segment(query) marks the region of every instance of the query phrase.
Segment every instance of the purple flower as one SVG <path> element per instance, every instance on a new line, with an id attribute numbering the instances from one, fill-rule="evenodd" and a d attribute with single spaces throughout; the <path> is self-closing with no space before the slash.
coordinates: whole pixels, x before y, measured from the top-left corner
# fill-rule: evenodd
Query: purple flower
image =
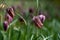
<path id="1" fill-rule="evenodd" d="M 37 27 L 41 28 L 43 25 L 44 19 L 45 21 L 45 16 L 43 15 L 37 15 L 39 16 L 34 16 L 33 19 L 34 22 Z"/>
<path id="2" fill-rule="evenodd" d="M 6 31 L 8 26 L 8 22 L 6 21 L 4 21 L 3 24 L 4 30 Z"/>
<path id="3" fill-rule="evenodd" d="M 7 7 L 6 12 L 13 18 L 15 16 L 14 11 L 12 7 L 8 8 Z"/>

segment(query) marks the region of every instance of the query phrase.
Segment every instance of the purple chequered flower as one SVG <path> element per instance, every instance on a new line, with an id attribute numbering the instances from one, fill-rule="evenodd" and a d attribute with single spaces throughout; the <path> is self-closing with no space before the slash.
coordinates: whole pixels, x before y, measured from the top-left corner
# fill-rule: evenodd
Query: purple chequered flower
<path id="1" fill-rule="evenodd" d="M 45 22 L 45 16 L 43 15 L 37 15 L 39 16 L 34 16 L 33 19 L 33 21 L 37 27 L 41 28 L 43 25 L 44 20 Z"/>
<path id="2" fill-rule="evenodd" d="M 4 30 L 6 31 L 8 26 L 8 22 L 6 21 L 4 21 L 3 24 Z"/>

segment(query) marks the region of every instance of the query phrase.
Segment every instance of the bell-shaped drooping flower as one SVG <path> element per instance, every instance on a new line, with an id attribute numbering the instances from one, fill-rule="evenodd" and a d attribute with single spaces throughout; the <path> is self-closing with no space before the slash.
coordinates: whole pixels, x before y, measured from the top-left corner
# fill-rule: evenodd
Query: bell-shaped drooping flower
<path id="1" fill-rule="evenodd" d="M 8 22 L 6 21 L 3 22 L 3 27 L 5 31 L 7 30 L 8 26 Z"/>
<path id="2" fill-rule="evenodd" d="M 7 7 L 6 12 L 13 18 L 15 16 L 14 11 L 12 7 L 8 8 Z"/>
<path id="3" fill-rule="evenodd" d="M 37 15 L 39 16 L 34 16 L 33 19 L 34 23 L 38 26 L 37 27 L 41 28 L 43 25 L 44 19 L 45 21 L 45 16 L 43 15 Z"/>

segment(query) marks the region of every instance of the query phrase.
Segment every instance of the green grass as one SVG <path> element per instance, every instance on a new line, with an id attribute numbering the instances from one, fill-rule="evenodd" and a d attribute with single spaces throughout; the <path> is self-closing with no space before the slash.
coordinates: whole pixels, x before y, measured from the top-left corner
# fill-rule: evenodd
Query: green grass
<path id="1" fill-rule="evenodd" d="M 57 18 L 55 18 L 54 14 L 55 16 L 56 8 L 54 7 L 54 5 L 52 5 L 52 3 L 48 5 L 47 2 L 44 1 L 39 1 L 39 7 L 38 10 L 41 9 L 42 11 L 48 11 L 49 13 L 48 14 L 52 17 L 50 17 L 51 18 L 51 20 L 49 20 L 46 18 L 46 19 L 42 28 L 39 28 L 35 26 L 33 23 L 31 23 L 31 18 L 29 18 L 27 15 L 26 17 L 23 18 L 25 19 L 26 23 L 23 23 L 18 20 L 18 17 L 20 17 L 21 15 L 19 15 L 19 11 L 17 10 L 15 13 L 16 14 L 11 24 L 11 22 L 7 31 L 4 31 L 4 29 L 3 29 L 3 21 L 4 21 L 4 16 L 6 12 L 5 12 L 5 8 L 1 10 L 0 10 L 0 16 L 2 17 L 0 18 L 0 40 L 60 40 L 60 20 L 57 20 L 60 19 L 60 18 L 57 19 Z M 31 1 L 25 1 L 25 3 L 23 3 L 24 5 L 23 5 L 23 8 L 27 10 L 29 7 L 32 7 L 32 6 L 36 8 L 36 10 L 35 11 L 37 11 L 37 4 L 36 4 L 36 1 L 31 2 Z M 13 1 L 13 0 L 10 1 L 10 0 L 9 1 L 7 0 L 5 1 L 5 3 L 7 5 L 7 7 L 10 7 L 11 5 L 17 5 L 20 4 L 21 1 Z M 37 12 L 35 12 L 35 14 L 39 14 Z M 60 10 L 58 12 L 60 13 L 60 12 L 59 12 Z M 27 12 L 27 13 L 30 14 Z M 40 4 L 42 4 L 40 5 Z M 1 2 L 2 3 L 2 2 Z M 46 8 L 47 7 L 47 8 Z M 17 12 L 18 11 L 18 12 Z M 26 17 L 27 17 L 27 18 Z"/>

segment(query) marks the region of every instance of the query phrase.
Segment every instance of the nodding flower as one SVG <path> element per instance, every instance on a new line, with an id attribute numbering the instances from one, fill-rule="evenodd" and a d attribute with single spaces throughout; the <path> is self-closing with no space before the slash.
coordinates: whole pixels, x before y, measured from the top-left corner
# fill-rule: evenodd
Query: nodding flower
<path id="1" fill-rule="evenodd" d="M 6 21 L 3 22 L 4 31 L 6 31 L 8 26 L 8 22 Z"/>
<path id="2" fill-rule="evenodd" d="M 29 8 L 29 13 L 33 13 L 34 11 L 34 9 L 33 8 Z"/>
<path id="3" fill-rule="evenodd" d="M 37 15 L 39 16 L 34 16 L 33 19 L 34 22 L 37 27 L 41 28 L 43 25 L 44 20 L 45 22 L 45 16 L 43 15 Z"/>
<path id="4" fill-rule="evenodd" d="M 8 8 L 7 7 L 6 12 L 13 18 L 15 16 L 14 11 L 12 7 Z"/>

